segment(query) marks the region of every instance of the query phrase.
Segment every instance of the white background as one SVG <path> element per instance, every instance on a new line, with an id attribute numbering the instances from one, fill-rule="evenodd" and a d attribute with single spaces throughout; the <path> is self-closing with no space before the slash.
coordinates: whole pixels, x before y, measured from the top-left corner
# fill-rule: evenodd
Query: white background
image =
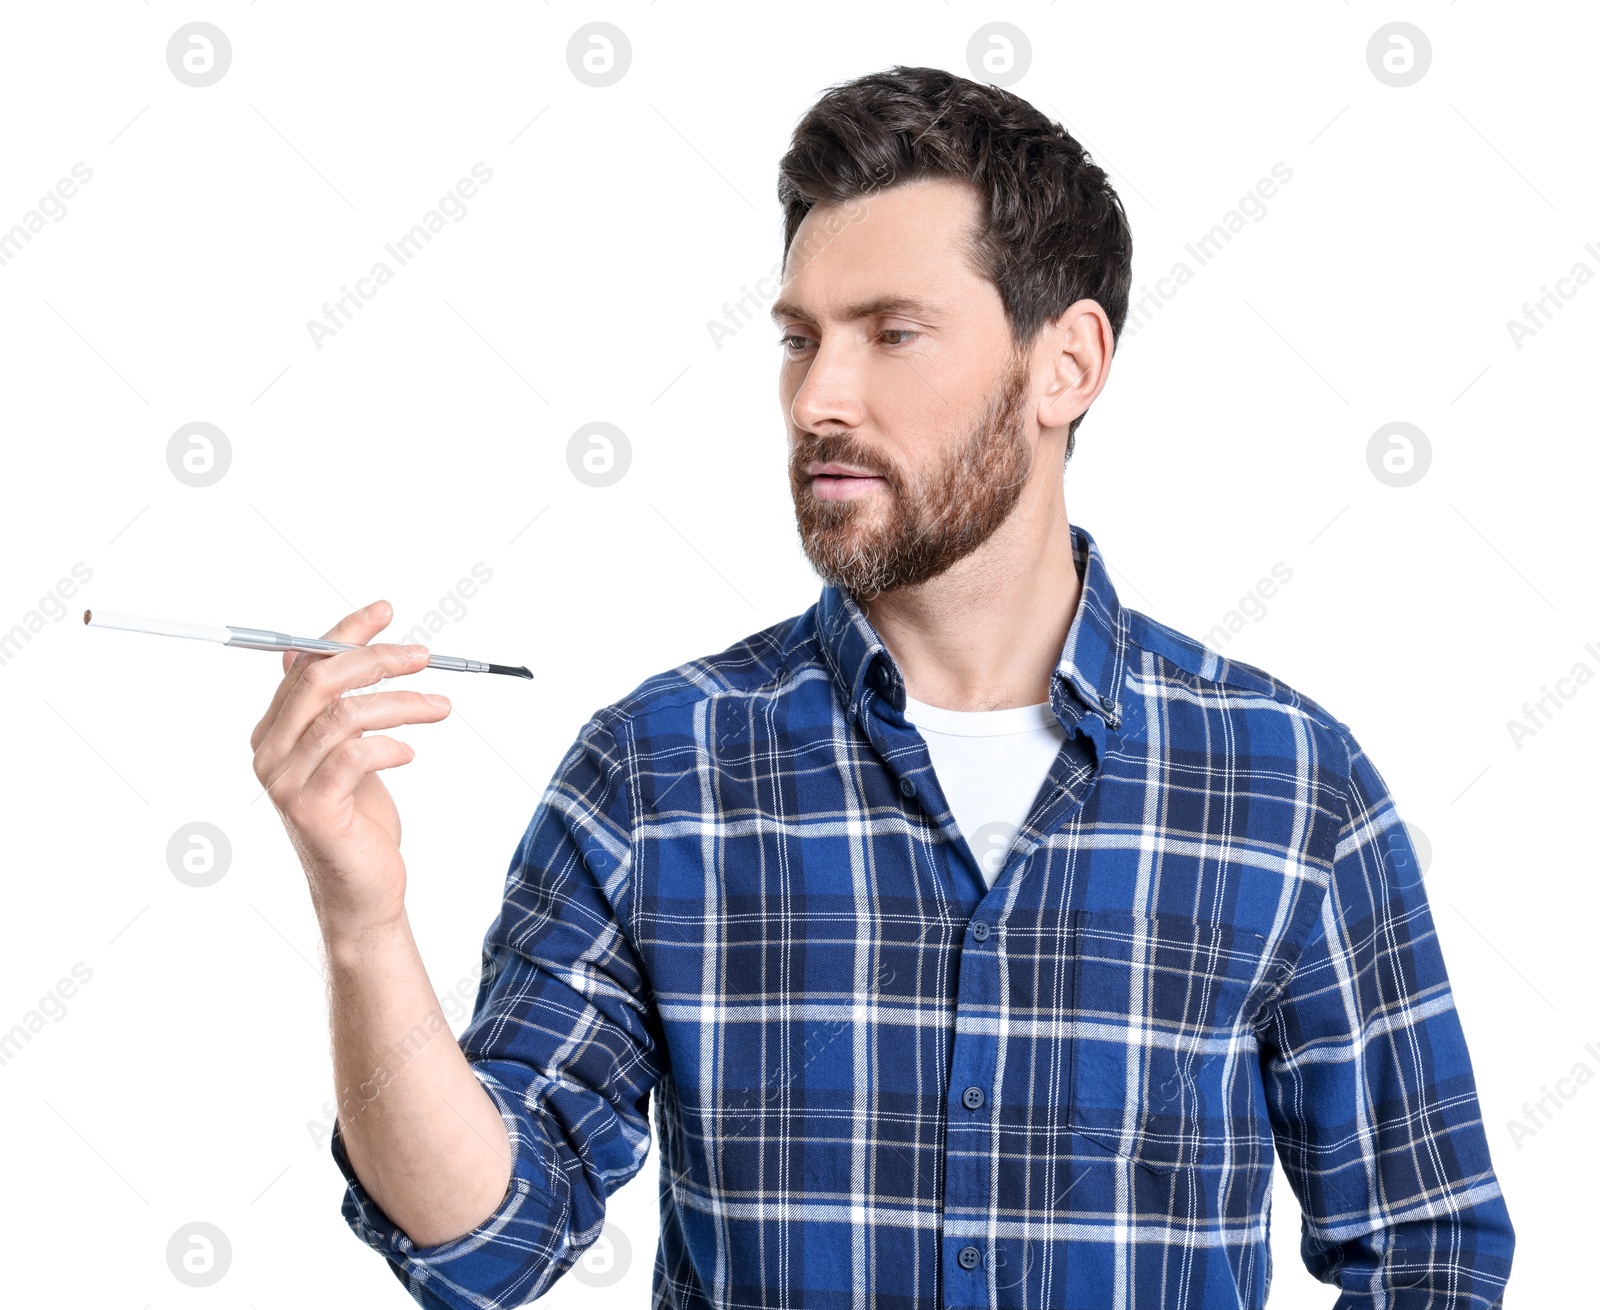
<path id="1" fill-rule="evenodd" d="M 8 6 L 0 49 L 0 233 L 82 161 L 94 178 L 0 268 L 0 410 L 6 434 L 0 632 L 23 623 L 77 563 L 93 578 L 1 664 L 7 886 L 0 944 L 0 1032 L 81 962 L 93 976 L 0 1071 L 7 1154 L 0 1223 L 18 1242 L 6 1281 L 98 1304 L 179 1307 L 411 1302 L 338 1215 L 342 1184 L 317 1126 L 332 1090 L 317 932 L 298 862 L 251 772 L 248 736 L 278 681 L 278 656 L 84 628 L 83 606 L 315 634 L 380 595 L 410 629 L 480 561 L 494 576 L 430 642 L 434 651 L 530 665 L 533 683 L 431 671 L 415 681 L 455 700 L 447 723 L 399 731 L 420 753 L 386 778 L 404 814 L 410 912 L 436 990 L 472 985 L 512 852 L 553 769 L 585 718 L 647 677 L 804 610 L 820 589 L 795 539 L 776 389 L 777 347 L 763 316 L 717 349 L 706 326 L 780 257 L 775 167 L 794 122 L 826 85 L 899 62 L 969 74 L 968 38 L 996 18 L 1028 34 L 1032 66 L 1011 88 L 1071 128 L 1113 176 L 1135 231 L 1135 288 L 1154 282 L 1280 160 L 1294 172 L 1266 209 L 1121 349 L 1066 474 L 1068 515 L 1097 536 L 1124 602 L 1290 682 L 1350 724 L 1433 852 L 1426 882 L 1475 1064 L 1491 1145 L 1519 1238 L 1511 1296 L 1518 1305 L 1566 1304 L 1586 1283 L 1600 1086 L 1582 1085 L 1519 1143 L 1508 1124 L 1579 1063 L 1600 1074 L 1600 1016 L 1592 980 L 1595 681 L 1518 749 L 1507 724 L 1578 664 L 1600 671 L 1594 556 L 1592 386 L 1600 287 L 1590 282 L 1519 350 L 1505 325 L 1580 260 L 1600 274 L 1592 77 L 1600 24 L 1587 7 L 1460 3 L 1162 6 L 904 4 L 339 6 L 152 3 Z M 306 326 L 480 160 L 494 180 L 342 330 L 317 349 Z M 657 1224 L 655 1146 L 644 1171 L 610 1202 L 632 1264 L 608 1293 L 564 1277 L 544 1303 L 646 1305 Z M 233 1266 L 212 1289 L 181 1286 L 165 1263 L 168 1237 L 197 1218 L 228 1234 Z M 1281 1179 L 1275 1197 L 1273 1307 L 1332 1305 L 1299 1264 L 1297 1208 Z M 233 62 L 214 86 L 185 86 L 167 68 L 168 37 L 193 19 L 225 30 Z M 1425 30 L 1433 63 L 1414 86 L 1386 86 L 1367 67 L 1368 38 L 1393 19 Z M 596 19 L 627 33 L 632 65 L 614 86 L 588 87 L 568 70 L 568 38 Z M 168 870 L 168 838 L 192 820 L 220 826 L 233 846 L 225 877 L 195 889 Z M 568 438 L 594 420 L 627 433 L 632 465 L 614 486 L 588 487 L 568 470 Z M 1396 489 L 1368 469 L 1368 438 L 1393 420 L 1417 424 L 1432 443 L 1427 475 Z M 168 470 L 168 438 L 196 420 L 225 431 L 232 463 L 214 486 L 188 487 Z M 1277 562 L 1294 576 L 1240 632 L 1207 636 Z"/>

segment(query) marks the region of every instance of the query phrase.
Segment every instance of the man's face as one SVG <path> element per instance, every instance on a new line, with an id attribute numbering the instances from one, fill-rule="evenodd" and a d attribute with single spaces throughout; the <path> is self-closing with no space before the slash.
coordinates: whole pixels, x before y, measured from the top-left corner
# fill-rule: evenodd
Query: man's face
<path id="1" fill-rule="evenodd" d="M 791 486 L 802 547 L 821 578 L 863 599 L 933 579 L 986 542 L 1016 506 L 1030 476 L 1038 433 L 1028 412 L 1030 382 L 1026 355 L 1015 352 L 997 288 L 971 268 L 963 252 L 982 211 L 976 189 L 954 182 L 924 180 L 809 213 L 795 235 L 773 316 L 783 336 L 779 395 L 788 426 Z M 865 476 L 829 475 L 823 467 L 832 464 Z"/>

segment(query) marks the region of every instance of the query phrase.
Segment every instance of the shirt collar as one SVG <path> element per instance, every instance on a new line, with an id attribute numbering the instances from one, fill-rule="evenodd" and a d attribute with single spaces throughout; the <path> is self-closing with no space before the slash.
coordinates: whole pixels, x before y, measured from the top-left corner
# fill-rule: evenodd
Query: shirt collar
<path id="1" fill-rule="evenodd" d="M 1051 703 L 1059 718 L 1066 722 L 1059 699 L 1068 688 L 1085 710 L 1102 718 L 1110 729 L 1120 728 L 1124 711 L 1123 696 L 1128 647 L 1123 611 L 1093 536 L 1084 528 L 1073 524 L 1070 529 L 1075 565 L 1082 583 L 1078 605 L 1051 678 Z M 831 584 L 824 587 L 816 609 L 821 650 L 853 716 L 864 714 L 864 699 L 869 693 L 881 696 L 898 710 L 905 709 L 903 675 L 862 608 L 851 594 Z M 1069 714 L 1075 720 L 1082 710 Z"/>

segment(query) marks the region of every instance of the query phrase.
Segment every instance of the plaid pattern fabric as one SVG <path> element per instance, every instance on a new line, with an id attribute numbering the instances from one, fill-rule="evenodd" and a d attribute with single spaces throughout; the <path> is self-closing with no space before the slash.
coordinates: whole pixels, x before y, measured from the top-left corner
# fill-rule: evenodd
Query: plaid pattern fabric
<path id="1" fill-rule="evenodd" d="M 1452 1310 L 1499 1305 L 1514 1246 L 1416 856 L 1381 776 L 1343 723 L 1290 686 L 1120 605 L 1091 534 L 1072 528 L 1082 596 L 1050 684 L 1050 704 L 1069 735 L 991 890 L 948 808 L 922 738 L 904 717 L 901 673 L 854 599 L 828 586 L 814 607 L 716 654 L 651 678 L 587 721 L 544 795 L 512 860 L 463 1051 L 506 1120 L 515 1151 L 513 1180 L 497 1214 L 460 1240 L 419 1249 L 385 1217 L 356 1179 L 337 1131 L 331 1149 L 348 1183 L 343 1216 L 425 1307 L 511 1307 L 544 1293 L 601 1233 L 607 1197 L 647 1160 L 652 1106 L 662 1174 L 654 1307 L 1112 1307 L 1123 1310 L 1264 1306 L 1270 1281 L 1268 1210 L 1274 1148 L 1303 1207 L 1302 1258 L 1348 1310 Z"/>

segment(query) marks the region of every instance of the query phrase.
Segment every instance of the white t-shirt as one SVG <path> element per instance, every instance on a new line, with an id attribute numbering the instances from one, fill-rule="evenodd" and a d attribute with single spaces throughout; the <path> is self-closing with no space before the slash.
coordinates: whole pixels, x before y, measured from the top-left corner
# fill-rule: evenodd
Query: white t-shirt
<path id="1" fill-rule="evenodd" d="M 959 711 L 929 705 L 906 696 L 905 713 L 926 741 L 939 784 L 987 882 L 992 888 L 1017 833 L 1027 816 L 1067 734 L 1048 703 L 990 711 Z"/>

